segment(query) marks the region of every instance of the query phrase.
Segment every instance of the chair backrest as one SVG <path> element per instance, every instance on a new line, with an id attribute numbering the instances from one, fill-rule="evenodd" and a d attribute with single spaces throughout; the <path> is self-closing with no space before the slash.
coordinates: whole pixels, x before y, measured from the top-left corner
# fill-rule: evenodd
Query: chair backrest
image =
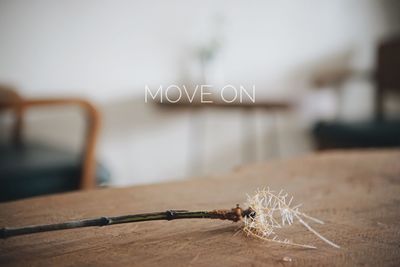
<path id="1" fill-rule="evenodd" d="M 9 102 L 16 103 L 22 101 L 22 97 L 18 94 L 14 87 L 0 84 L 0 111 L 7 109 L 11 109 L 10 108 Z M 20 144 L 21 140 L 23 119 L 23 109 L 19 106 L 14 106 L 14 110 L 15 122 L 13 125 L 12 132 L 12 140 L 14 144 Z"/>
<path id="2" fill-rule="evenodd" d="M 376 66 L 377 64 L 376 77 L 377 94 L 376 101 L 376 115 L 377 119 L 383 119 L 385 114 L 384 113 L 384 100 L 385 94 L 389 91 L 395 91 L 400 92 L 400 36 L 385 41 L 380 44 L 377 51 L 377 59 Z"/>
<path id="3" fill-rule="evenodd" d="M 18 101 L 22 98 L 21 97 L 16 91 L 13 87 L 6 85 L 0 84 L 0 106 L 1 108 L 1 104 L 6 102 L 13 101 Z"/>

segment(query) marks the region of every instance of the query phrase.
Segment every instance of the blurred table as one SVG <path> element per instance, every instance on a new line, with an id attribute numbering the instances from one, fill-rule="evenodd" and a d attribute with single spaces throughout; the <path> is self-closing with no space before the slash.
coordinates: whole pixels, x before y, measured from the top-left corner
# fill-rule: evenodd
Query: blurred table
<path id="1" fill-rule="evenodd" d="M 159 221 L 43 233 L 0 240 L 0 266 L 23 266 L 181 266 L 235 266 L 296 265 L 300 266 L 321 265 L 353 266 L 358 265 L 383 266 L 387 265 L 394 266 L 400 264 L 400 150 L 333 152 L 323 153 L 290 160 L 244 166 L 227 175 L 153 185 L 70 193 L 0 204 L 0 226 L 19 226 L 31 224 L 54 223 L 72 219 L 108 216 L 173 209 L 203 210 L 232 207 L 237 203 L 244 204 L 246 192 L 250 194 L 258 187 L 268 186 L 277 190 L 284 189 L 295 196 L 295 203 L 303 203 L 303 211 L 325 221 L 325 225 L 314 225 L 319 232 L 343 247 L 338 249 L 328 246 L 296 223 L 292 228 L 291 239 L 296 242 L 316 245 L 318 250 L 285 247 L 251 238 L 236 232 L 238 224 L 225 221 L 203 219 L 198 220 Z"/>
<path id="2" fill-rule="evenodd" d="M 159 107 L 174 110 L 191 110 L 191 116 L 190 131 L 189 135 L 190 145 L 188 150 L 189 170 L 191 175 L 202 173 L 204 166 L 204 155 L 203 150 L 206 145 L 205 138 L 205 124 L 207 120 L 207 115 L 205 112 L 209 110 L 232 111 L 242 111 L 241 121 L 242 149 L 241 153 L 242 157 L 242 163 L 254 162 L 256 159 L 257 146 L 264 146 L 264 150 L 273 150 L 275 157 L 279 158 L 281 153 L 279 124 L 279 114 L 290 112 L 294 109 L 294 102 L 291 100 L 264 100 L 255 102 L 231 102 L 233 103 L 213 101 L 209 103 L 205 102 L 178 102 L 174 103 L 166 101 L 162 102 L 155 102 Z M 274 139 L 273 146 L 268 147 L 263 144 L 259 144 L 255 141 L 257 134 L 254 116 L 257 111 L 265 112 L 272 115 L 272 125 L 267 125 L 264 119 L 264 128 L 271 127 Z"/>

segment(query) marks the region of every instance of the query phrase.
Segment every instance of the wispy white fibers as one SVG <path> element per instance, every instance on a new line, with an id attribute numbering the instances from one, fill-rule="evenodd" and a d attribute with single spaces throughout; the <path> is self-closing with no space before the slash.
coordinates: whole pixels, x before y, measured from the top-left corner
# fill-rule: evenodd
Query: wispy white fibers
<path id="1" fill-rule="evenodd" d="M 311 227 L 305 220 L 307 219 L 316 223 L 323 224 L 323 221 L 319 220 L 299 211 L 300 205 L 292 206 L 293 197 L 289 197 L 287 193 L 282 190 L 278 193 L 273 191 L 268 188 L 261 189 L 263 190 L 258 189 L 252 197 L 248 195 L 247 204 L 255 213 L 253 216 L 248 216 L 244 218 L 244 231 L 249 235 L 265 240 L 283 244 L 303 247 L 308 248 L 316 248 L 315 246 L 295 243 L 287 239 L 282 239 L 276 234 L 275 230 L 283 227 L 286 225 L 291 226 L 296 220 L 306 228 L 322 240 L 333 247 L 340 248 L 338 245 L 328 240 Z"/>

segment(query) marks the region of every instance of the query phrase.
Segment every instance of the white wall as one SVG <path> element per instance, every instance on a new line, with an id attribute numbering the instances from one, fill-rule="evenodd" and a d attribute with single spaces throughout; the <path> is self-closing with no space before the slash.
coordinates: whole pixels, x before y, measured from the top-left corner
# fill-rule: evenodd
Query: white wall
<path id="1" fill-rule="evenodd" d="M 390 1 L 358 0 L 343 0 L 325 1 L 313 0 L 291 1 L 219 1 L 212 0 L 200 1 L 157 1 L 37 0 L 1 0 L 0 5 L 0 81 L 14 82 L 27 94 L 81 94 L 97 100 L 105 101 L 112 98 L 143 94 L 145 84 L 155 85 L 179 82 L 184 72 L 182 68 L 193 66 L 193 50 L 214 36 L 217 31 L 223 44 L 220 63 L 226 83 L 257 84 L 260 95 L 265 91 L 283 90 L 289 76 L 304 66 L 327 56 L 349 50 L 354 51 L 355 61 L 363 67 L 371 66 L 374 41 L 391 30 L 387 25 L 390 18 L 384 11 Z M 223 21 L 215 28 L 216 17 Z M 289 92 L 297 89 L 290 84 Z"/>

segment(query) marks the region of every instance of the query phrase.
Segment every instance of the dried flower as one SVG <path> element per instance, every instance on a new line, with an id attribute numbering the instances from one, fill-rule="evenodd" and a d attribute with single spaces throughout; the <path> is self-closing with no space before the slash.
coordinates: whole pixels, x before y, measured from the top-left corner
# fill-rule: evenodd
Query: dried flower
<path id="1" fill-rule="evenodd" d="M 288 194 L 283 191 L 276 193 L 268 188 L 261 190 L 257 190 L 254 196 L 248 196 L 248 208 L 244 210 L 237 205 L 234 209 L 229 209 L 205 211 L 170 210 L 163 212 L 158 212 L 117 216 L 113 217 L 101 217 L 90 219 L 85 219 L 52 224 L 36 225 L 21 227 L 8 227 L 0 228 L 0 238 L 5 238 L 20 235 L 30 234 L 42 232 L 96 226 L 104 226 L 117 224 L 161 220 L 190 219 L 214 219 L 229 220 L 235 222 L 243 221 L 243 229 L 246 234 L 262 239 L 287 245 L 298 246 L 308 248 L 316 248 L 315 246 L 295 243 L 287 239 L 280 239 L 275 231 L 287 225 L 290 226 L 296 221 L 303 225 L 307 229 L 324 241 L 334 247 L 339 248 L 339 246 L 328 240 L 312 228 L 305 220 L 309 220 L 323 225 L 322 221 L 307 215 L 298 210 L 301 205 L 292 206 L 293 197 L 288 198 Z"/>
<path id="2" fill-rule="evenodd" d="M 312 228 L 305 220 L 309 220 L 321 224 L 325 222 L 307 215 L 299 210 L 301 204 L 292 206 L 293 197 L 289 197 L 287 193 L 282 190 L 278 193 L 277 193 L 267 188 L 262 190 L 258 189 L 253 196 L 248 196 L 247 203 L 248 207 L 254 212 L 251 216 L 245 216 L 243 219 L 244 224 L 243 231 L 249 235 L 265 240 L 278 243 L 309 248 L 316 248 L 315 246 L 311 245 L 295 243 L 286 238 L 282 239 L 277 235 L 276 230 L 282 228 L 286 225 L 290 226 L 296 221 L 303 225 L 306 229 L 310 231 L 325 242 L 334 247 L 339 248 L 341 247 L 328 240 Z"/>

